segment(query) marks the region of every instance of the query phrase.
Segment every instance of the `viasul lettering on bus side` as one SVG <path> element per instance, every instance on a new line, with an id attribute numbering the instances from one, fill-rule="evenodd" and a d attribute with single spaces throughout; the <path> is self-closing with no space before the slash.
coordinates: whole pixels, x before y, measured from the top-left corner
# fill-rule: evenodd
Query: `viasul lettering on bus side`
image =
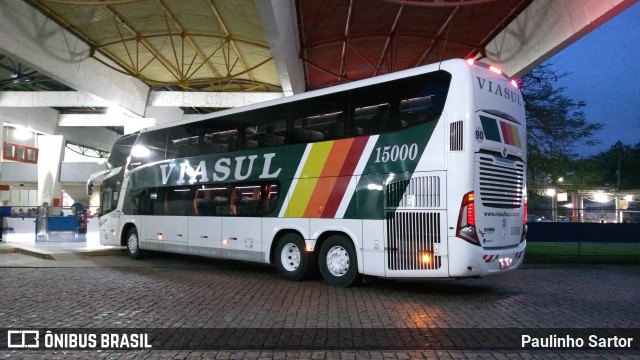
<path id="1" fill-rule="evenodd" d="M 211 182 L 209 181 L 219 182 L 232 179 L 240 181 L 245 180 L 251 176 L 254 172 L 254 163 L 259 155 L 248 155 L 250 156 L 227 157 L 219 158 L 212 166 L 213 172 L 209 173 L 207 169 L 207 160 L 200 160 L 195 168 L 187 161 L 181 162 L 179 165 L 174 163 L 160 165 L 160 169 L 163 186 L 171 182 L 177 185 Z M 271 163 L 276 154 L 274 153 L 267 153 L 262 155 L 263 159 L 263 165 L 258 178 L 263 179 L 276 178 L 282 169 L 271 170 Z"/>

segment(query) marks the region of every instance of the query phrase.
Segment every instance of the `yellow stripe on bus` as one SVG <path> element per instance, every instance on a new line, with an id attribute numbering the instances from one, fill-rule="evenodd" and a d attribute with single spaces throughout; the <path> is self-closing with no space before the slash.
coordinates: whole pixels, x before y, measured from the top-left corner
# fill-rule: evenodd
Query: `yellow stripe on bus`
<path id="1" fill-rule="evenodd" d="M 334 142 L 322 142 L 313 144 L 299 178 L 296 187 L 293 191 L 291 199 L 285 215 L 287 217 L 302 217 L 304 213 L 317 184 L 320 175 L 323 169 Z"/>

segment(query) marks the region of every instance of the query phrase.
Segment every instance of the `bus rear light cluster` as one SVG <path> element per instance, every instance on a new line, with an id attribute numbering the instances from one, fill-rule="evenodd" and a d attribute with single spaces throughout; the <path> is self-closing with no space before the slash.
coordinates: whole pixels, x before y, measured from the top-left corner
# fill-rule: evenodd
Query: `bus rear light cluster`
<path id="1" fill-rule="evenodd" d="M 521 238 L 520 242 L 522 243 L 526 238 L 526 234 L 528 230 L 527 222 L 528 210 L 527 201 L 526 196 L 524 200 L 523 213 L 523 225 Z"/>
<path id="2" fill-rule="evenodd" d="M 492 66 L 489 67 L 489 70 L 494 73 L 498 75 L 502 75 L 502 71 L 498 68 L 492 65 Z"/>
<path id="3" fill-rule="evenodd" d="M 462 204 L 461 204 L 456 232 L 456 236 L 474 245 L 480 246 L 480 242 L 477 236 L 475 217 L 475 211 L 474 192 L 469 192 L 463 196 Z"/>
<path id="4" fill-rule="evenodd" d="M 472 58 L 469 58 L 465 61 L 470 65 L 477 65 L 485 68 L 494 73 L 498 75 L 505 76 L 503 77 L 508 78 L 502 71 L 501 69 L 496 66 L 492 65 L 487 65 L 481 62 L 479 62 Z M 520 86 L 518 80 L 514 79 L 510 79 L 510 84 L 515 88 L 519 88 Z"/>

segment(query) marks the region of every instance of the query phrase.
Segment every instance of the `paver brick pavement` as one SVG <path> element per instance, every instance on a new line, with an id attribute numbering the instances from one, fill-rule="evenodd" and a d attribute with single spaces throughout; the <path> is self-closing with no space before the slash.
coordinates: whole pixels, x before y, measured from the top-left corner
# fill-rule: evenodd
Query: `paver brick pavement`
<path id="1" fill-rule="evenodd" d="M 342 289 L 328 286 L 320 279 L 301 282 L 290 282 L 280 278 L 272 266 L 155 253 L 138 262 L 122 256 L 68 257 L 60 261 L 33 258 L 17 253 L 0 254 L 0 329 L 71 329 L 76 330 L 125 329 L 151 332 L 155 343 L 164 337 L 172 338 L 158 348 L 141 350 L 45 350 L 2 349 L 0 358 L 92 358 L 119 359 L 142 358 L 279 359 L 405 359 L 422 358 L 455 359 L 579 359 L 587 358 L 640 359 L 640 348 L 594 349 L 587 346 L 559 350 L 522 348 L 519 340 L 523 333 L 550 337 L 568 333 L 585 338 L 590 333 L 631 336 L 640 343 L 640 309 L 637 304 L 640 297 L 640 266 L 535 264 L 498 277 L 452 281 L 403 282 L 370 278 L 360 287 Z M 427 346 L 414 345 L 425 338 Z"/>

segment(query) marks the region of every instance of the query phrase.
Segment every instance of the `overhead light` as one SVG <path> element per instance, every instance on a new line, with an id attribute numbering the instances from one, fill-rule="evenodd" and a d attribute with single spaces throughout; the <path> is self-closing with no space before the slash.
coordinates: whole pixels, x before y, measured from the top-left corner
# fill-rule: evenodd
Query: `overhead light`
<path id="1" fill-rule="evenodd" d="M 131 155 L 135 157 L 148 157 L 151 153 L 151 151 L 146 147 L 142 145 L 135 145 L 132 149 Z"/>
<path id="2" fill-rule="evenodd" d="M 14 130 L 14 137 L 18 140 L 26 140 L 32 137 L 33 135 L 31 131 L 27 128 L 22 126 L 16 126 Z"/>
<path id="3" fill-rule="evenodd" d="M 599 202 L 604 203 L 609 201 L 610 200 L 608 195 L 602 192 L 598 192 L 594 194 L 593 199 L 595 202 Z"/>

